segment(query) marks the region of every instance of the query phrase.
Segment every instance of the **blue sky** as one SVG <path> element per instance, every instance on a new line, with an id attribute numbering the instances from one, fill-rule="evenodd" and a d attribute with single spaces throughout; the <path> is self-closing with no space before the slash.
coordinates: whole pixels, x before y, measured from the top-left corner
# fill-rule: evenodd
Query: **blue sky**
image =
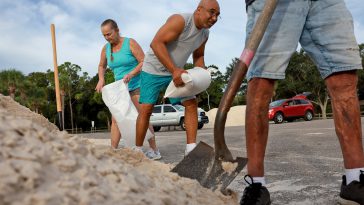
<path id="1" fill-rule="evenodd" d="M 50 28 L 50 24 L 54 23 L 56 27 L 57 50 L 58 56 L 58 64 L 68 61 L 79 65 L 91 76 L 96 75 L 101 49 L 105 43 L 100 31 L 100 23 L 107 18 L 111 18 L 117 21 L 123 36 L 131 37 L 138 41 L 145 53 L 149 48 L 149 44 L 157 30 L 172 13 L 193 12 L 199 0 L 121 0 L 117 1 L 107 0 L 51 0 L 47 1 L 35 0 L 1 0 L 0 7 L 0 70 L 14 68 L 21 71 L 25 74 L 36 71 L 45 71 L 53 68 Z M 209 41 L 206 47 L 205 60 L 207 65 L 216 64 L 223 73 L 233 57 L 239 57 L 244 47 L 246 16 L 244 0 L 220 0 L 221 12 L 222 19 L 211 29 Z M 364 43 L 364 16 L 362 12 L 364 8 L 364 0 L 344 0 L 354 17 L 355 33 L 358 43 Z"/>

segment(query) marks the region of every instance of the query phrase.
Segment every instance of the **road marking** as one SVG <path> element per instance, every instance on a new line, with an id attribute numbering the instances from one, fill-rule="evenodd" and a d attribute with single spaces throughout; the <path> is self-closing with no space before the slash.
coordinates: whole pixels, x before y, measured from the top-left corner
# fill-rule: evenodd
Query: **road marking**
<path id="1" fill-rule="evenodd" d="M 308 128 L 306 129 L 313 130 L 334 130 L 335 128 L 333 127 L 331 128 Z M 288 131 L 296 131 L 296 130 L 300 131 L 303 129 L 301 128 L 286 128 L 283 130 Z M 277 131 L 281 131 L 279 130 L 273 130 L 272 128 L 272 132 Z"/>
<path id="2" fill-rule="evenodd" d="M 323 135 L 325 133 L 307 133 L 304 135 Z"/>

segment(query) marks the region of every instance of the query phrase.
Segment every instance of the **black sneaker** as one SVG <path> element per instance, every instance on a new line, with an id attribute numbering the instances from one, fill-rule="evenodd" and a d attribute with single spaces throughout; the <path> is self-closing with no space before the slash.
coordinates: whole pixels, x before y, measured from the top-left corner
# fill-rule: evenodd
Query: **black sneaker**
<path id="1" fill-rule="evenodd" d="M 269 205 L 271 204 L 270 195 L 266 187 L 262 186 L 262 184 L 260 183 L 254 183 L 254 182 L 251 176 L 247 175 L 244 178 L 244 180 L 250 185 L 245 188 L 245 189 L 242 197 L 240 203 L 240 205 Z M 249 181 L 245 178 L 250 178 L 250 180 Z"/>
<path id="2" fill-rule="evenodd" d="M 340 194 L 339 203 L 342 205 L 364 205 L 364 171 L 359 171 L 361 172 L 360 177 L 360 181 L 354 181 L 352 182 L 348 185 L 346 185 L 346 177 L 345 174 L 342 178 L 342 182 Z"/>

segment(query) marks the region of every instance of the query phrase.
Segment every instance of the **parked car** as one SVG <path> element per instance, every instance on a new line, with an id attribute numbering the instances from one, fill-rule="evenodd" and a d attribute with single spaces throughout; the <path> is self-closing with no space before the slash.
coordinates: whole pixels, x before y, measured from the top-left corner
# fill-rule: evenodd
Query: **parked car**
<path id="1" fill-rule="evenodd" d="M 164 105 L 155 105 L 150 120 L 150 122 L 156 132 L 160 130 L 162 126 L 181 126 L 182 129 L 185 130 L 184 114 L 185 110 L 184 106 L 180 105 L 162 104 Z M 198 108 L 198 129 L 202 129 L 204 125 L 205 124 L 209 122 L 208 115 L 207 117 L 205 112 L 202 108 Z"/>
<path id="2" fill-rule="evenodd" d="M 276 124 L 283 123 L 285 120 L 289 122 L 299 118 L 302 118 L 307 121 L 311 121 L 313 119 L 314 113 L 314 108 L 311 102 L 303 95 L 299 95 L 289 99 L 283 99 L 275 101 L 270 103 L 268 117 L 269 115 L 269 120 L 273 120 Z"/>

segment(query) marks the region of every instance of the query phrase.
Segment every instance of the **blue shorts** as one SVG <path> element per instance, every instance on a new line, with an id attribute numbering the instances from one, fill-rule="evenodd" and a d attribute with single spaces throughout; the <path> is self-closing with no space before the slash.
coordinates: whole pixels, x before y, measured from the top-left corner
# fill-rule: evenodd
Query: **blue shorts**
<path id="1" fill-rule="evenodd" d="M 152 74 L 145 72 L 142 71 L 140 75 L 141 77 L 140 96 L 139 103 L 142 104 L 156 104 L 159 96 L 160 92 L 165 90 L 168 86 L 169 84 L 172 80 L 172 76 L 168 76 L 158 75 Z M 169 98 L 171 104 L 176 104 L 181 102 L 181 103 L 187 100 L 194 99 L 195 95 L 190 97 L 178 98 Z"/>
<path id="2" fill-rule="evenodd" d="M 361 61 L 359 53 L 359 48 L 354 35 L 353 21 L 352 17 L 343 0 L 319 0 L 315 1 L 309 0 L 279 0 L 278 4 L 275 12 L 259 47 L 251 63 L 247 76 L 248 80 L 255 78 L 284 79 L 287 66 L 292 55 L 296 50 L 299 42 L 305 51 L 311 58 L 318 68 L 323 79 L 334 73 L 338 72 L 358 69 L 362 69 Z M 251 34 L 253 27 L 259 16 L 266 0 L 257 0 L 248 7 L 247 36 Z"/>

